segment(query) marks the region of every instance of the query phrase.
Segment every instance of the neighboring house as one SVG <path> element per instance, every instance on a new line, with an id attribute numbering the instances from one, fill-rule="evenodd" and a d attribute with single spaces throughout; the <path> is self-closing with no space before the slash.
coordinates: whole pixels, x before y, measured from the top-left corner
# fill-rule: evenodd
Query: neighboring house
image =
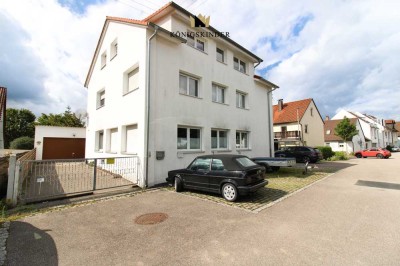
<path id="1" fill-rule="evenodd" d="M 145 187 L 164 182 L 169 170 L 186 167 L 196 156 L 211 153 L 239 153 L 250 156 L 273 156 L 272 119 L 272 92 L 277 86 L 259 76 L 254 76 L 255 68 L 263 60 L 225 35 L 217 37 L 221 34 L 212 27 L 191 27 L 190 21 L 196 17 L 172 1 L 159 10 L 142 20 L 107 17 L 84 86 L 88 88 L 86 157 L 111 157 L 138 156 L 140 161 L 139 186 Z"/>
<path id="2" fill-rule="evenodd" d="M 388 139 L 389 145 L 394 146 L 396 146 L 398 141 L 398 137 L 399 131 L 396 127 L 396 121 L 391 119 L 387 120 L 385 120 L 384 123 L 387 129 L 388 133 Z"/>
<path id="3" fill-rule="evenodd" d="M 335 129 L 337 126 L 343 119 L 334 120 L 330 120 L 326 119 L 324 126 L 324 135 L 325 145 L 331 147 L 333 151 L 343 151 L 352 152 L 365 149 L 366 147 L 366 139 L 361 126 L 359 118 L 350 118 L 350 123 L 356 126 L 358 133 L 357 135 L 353 136 L 352 141 L 345 141 L 340 137 L 335 134 Z"/>
<path id="4" fill-rule="evenodd" d="M 86 128 L 70 127 L 48 126 L 35 126 L 35 135 L 34 146 L 36 149 L 36 160 L 55 159 L 72 159 L 85 158 L 85 142 Z"/>
<path id="5" fill-rule="evenodd" d="M 399 134 L 400 130 L 400 122 L 396 122 L 395 124 L 395 128 L 398 133 L 397 132 L 397 137 L 396 146 L 400 147 L 400 132 Z"/>
<path id="6" fill-rule="evenodd" d="M 284 103 L 282 99 L 278 100 L 278 104 L 273 106 L 273 119 L 274 125 L 273 130 L 275 137 L 276 144 L 275 148 L 279 148 L 287 146 L 320 146 L 324 145 L 324 136 L 323 132 L 324 128 L 324 122 L 313 99 L 310 98 L 302 100 Z"/>
<path id="7" fill-rule="evenodd" d="M 393 135 L 392 137 L 393 130 L 386 126 L 383 119 L 379 119 L 374 116 L 351 111 L 341 110 L 331 120 L 338 119 L 343 119 L 344 117 L 351 118 L 358 118 L 359 120 L 365 136 L 367 140 L 366 144 L 366 148 L 377 147 L 385 148 L 388 145 L 393 145 Z"/>
<path id="8" fill-rule="evenodd" d="M 5 136 L 6 110 L 7 89 L 8 88 L 2 87 L 0 87 L 0 149 L 4 149 L 5 140 Z"/>

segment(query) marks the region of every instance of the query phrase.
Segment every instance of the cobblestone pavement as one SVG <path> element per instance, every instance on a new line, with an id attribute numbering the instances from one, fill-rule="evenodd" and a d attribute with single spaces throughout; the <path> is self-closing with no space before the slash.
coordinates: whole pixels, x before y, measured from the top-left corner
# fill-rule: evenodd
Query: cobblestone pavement
<path id="1" fill-rule="evenodd" d="M 4 264 L 6 257 L 6 243 L 9 233 L 8 229 L 9 231 L 10 222 L 5 222 L 0 225 L 0 265 L 4 265 Z"/>
<path id="2" fill-rule="evenodd" d="M 283 168 L 274 173 L 267 173 L 266 179 L 270 182 L 266 187 L 260 189 L 252 195 L 244 196 L 240 197 L 236 202 L 229 202 L 223 199 L 221 195 L 203 192 L 186 190 L 182 192 L 182 194 L 212 201 L 217 203 L 239 208 L 253 212 L 258 212 L 267 207 L 301 189 L 305 188 L 313 183 L 326 177 L 336 170 L 333 168 L 322 168 L 324 169 L 316 168 L 309 172 L 304 176 L 301 169 Z M 173 191 L 171 186 L 168 190 Z"/>

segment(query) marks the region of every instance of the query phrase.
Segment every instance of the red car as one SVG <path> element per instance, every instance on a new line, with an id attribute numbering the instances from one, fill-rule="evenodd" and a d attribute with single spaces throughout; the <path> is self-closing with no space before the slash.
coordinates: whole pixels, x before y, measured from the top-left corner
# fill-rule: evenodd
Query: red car
<path id="1" fill-rule="evenodd" d="M 382 159 L 384 158 L 386 159 L 390 157 L 391 156 L 391 152 L 385 149 L 377 148 L 373 148 L 365 150 L 355 152 L 355 156 L 358 158 L 375 157 Z"/>

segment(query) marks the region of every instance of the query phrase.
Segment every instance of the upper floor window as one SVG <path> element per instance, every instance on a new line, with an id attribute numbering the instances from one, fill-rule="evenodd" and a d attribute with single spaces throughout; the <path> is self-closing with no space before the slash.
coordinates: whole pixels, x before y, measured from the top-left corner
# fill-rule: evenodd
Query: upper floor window
<path id="1" fill-rule="evenodd" d="M 246 108 L 246 101 L 247 95 L 244 93 L 237 91 L 236 94 L 236 107 L 244 109 Z"/>
<path id="2" fill-rule="evenodd" d="M 139 88 L 139 67 L 136 68 L 128 73 L 127 76 L 127 86 L 125 87 L 124 94 L 126 94 L 130 92 Z"/>
<path id="3" fill-rule="evenodd" d="M 202 39 L 198 38 L 194 32 L 188 32 L 187 39 L 187 43 L 188 45 L 204 52 L 205 50 L 205 41 Z"/>
<path id="4" fill-rule="evenodd" d="M 221 103 L 225 103 L 225 88 L 221 86 L 214 84 L 212 86 L 212 101 L 214 102 Z"/>
<path id="5" fill-rule="evenodd" d="M 224 50 L 221 49 L 217 47 L 216 50 L 216 60 L 223 63 L 225 62 L 225 57 Z"/>
<path id="6" fill-rule="evenodd" d="M 177 149 L 182 150 L 199 150 L 201 146 L 201 131 L 199 128 L 179 127 L 177 129 Z"/>
<path id="7" fill-rule="evenodd" d="M 110 56 L 112 60 L 116 55 L 117 57 L 118 51 L 118 44 L 117 40 L 115 40 L 111 43 L 110 52 Z"/>
<path id="8" fill-rule="evenodd" d="M 179 76 L 179 92 L 182 94 L 188 95 L 196 97 L 199 97 L 199 93 L 198 86 L 199 80 L 190 76 L 186 75 L 181 73 Z"/>
<path id="9" fill-rule="evenodd" d="M 313 108 L 311 108 L 310 111 L 311 116 L 313 116 Z"/>
<path id="10" fill-rule="evenodd" d="M 103 107 L 105 104 L 105 89 L 103 89 L 98 92 L 97 93 L 97 102 L 96 107 L 97 109 Z"/>
<path id="11" fill-rule="evenodd" d="M 246 63 L 235 57 L 234 58 L 234 69 L 235 69 L 243 73 L 246 73 Z"/>
<path id="12" fill-rule="evenodd" d="M 307 133 L 308 133 L 308 127 L 307 123 L 304 127 L 304 132 Z"/>
<path id="13" fill-rule="evenodd" d="M 107 55 L 106 50 L 101 56 L 101 68 L 104 68 L 106 66 L 107 60 Z"/>

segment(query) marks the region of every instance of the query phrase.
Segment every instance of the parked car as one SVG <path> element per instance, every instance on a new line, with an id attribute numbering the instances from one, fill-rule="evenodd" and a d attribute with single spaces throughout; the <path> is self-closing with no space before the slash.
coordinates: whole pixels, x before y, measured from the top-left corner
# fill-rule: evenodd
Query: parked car
<path id="1" fill-rule="evenodd" d="M 355 156 L 358 158 L 375 157 L 382 159 L 385 158 L 387 159 L 388 158 L 391 156 L 391 152 L 385 149 L 379 148 L 370 148 L 372 149 L 368 149 L 364 150 L 355 152 Z"/>
<path id="2" fill-rule="evenodd" d="M 292 157 L 296 159 L 296 162 L 303 163 L 309 162 L 314 163 L 318 161 L 323 159 L 323 155 L 322 154 L 318 149 L 306 146 L 293 146 L 289 147 L 286 147 L 281 150 L 276 151 L 275 153 L 275 157 Z"/>
<path id="3" fill-rule="evenodd" d="M 177 170 L 169 171 L 166 180 L 169 183 L 174 185 L 175 191 L 179 192 L 183 189 L 192 189 L 210 192 L 219 193 L 228 201 L 236 201 L 239 195 L 246 195 L 259 189 L 267 185 L 268 181 L 265 178 L 265 168 L 255 163 L 245 156 L 241 155 L 235 155 L 221 154 L 219 155 L 209 155 L 199 156 L 191 162 L 187 168 Z"/>
<path id="4" fill-rule="evenodd" d="M 400 148 L 396 146 L 395 146 L 393 147 L 392 148 L 392 152 L 399 152 L 400 150 Z"/>

